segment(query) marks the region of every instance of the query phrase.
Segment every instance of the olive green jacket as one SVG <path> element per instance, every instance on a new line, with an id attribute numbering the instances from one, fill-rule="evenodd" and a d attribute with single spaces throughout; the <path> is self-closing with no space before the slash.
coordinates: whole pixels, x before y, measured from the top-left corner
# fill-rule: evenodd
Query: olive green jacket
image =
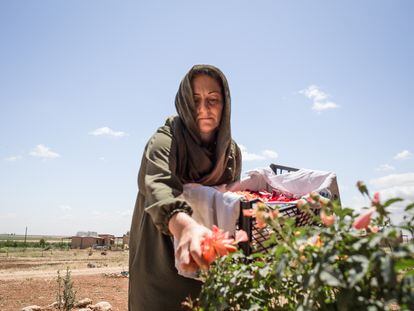
<path id="1" fill-rule="evenodd" d="M 176 310 L 180 308 L 180 304 L 188 295 L 194 298 L 198 296 L 201 286 L 199 281 L 183 277 L 178 274 L 174 264 L 174 252 L 172 238 L 168 229 L 168 221 L 175 212 L 180 211 L 192 213 L 191 207 L 182 199 L 176 198 L 183 192 L 183 183 L 181 177 L 176 175 L 177 159 L 177 143 L 172 134 L 169 125 L 164 125 L 154 134 L 146 146 L 142 160 L 138 178 L 139 190 L 132 221 L 130 233 L 130 260 L 129 311 L 148 310 Z M 234 173 L 226 182 L 230 182 L 240 179 L 241 163 L 241 157 L 240 150 L 236 143 L 232 141 L 228 164 L 228 169 Z"/>

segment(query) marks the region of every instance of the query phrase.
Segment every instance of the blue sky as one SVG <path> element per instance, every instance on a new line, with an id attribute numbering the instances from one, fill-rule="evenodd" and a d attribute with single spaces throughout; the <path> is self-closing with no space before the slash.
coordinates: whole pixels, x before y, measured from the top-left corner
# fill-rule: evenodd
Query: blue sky
<path id="1" fill-rule="evenodd" d="M 384 197 L 395 195 L 414 201 L 414 96 L 412 91 L 414 66 L 414 5 L 412 1 L 196 1 L 1 1 L 0 9 L 0 232 L 23 233 L 26 225 L 30 234 L 73 234 L 80 229 L 120 234 L 128 230 L 137 191 L 136 179 L 144 144 L 166 117 L 175 113 L 174 99 L 180 80 L 193 64 L 206 63 L 218 66 L 228 77 L 232 96 L 232 133 L 235 140 L 244 147 L 243 171 L 273 163 L 336 172 L 344 204 L 358 207 L 363 203 L 354 186 L 357 180 L 363 179 L 372 190 L 380 190 Z M 394 209 L 397 219 L 401 207 Z"/>

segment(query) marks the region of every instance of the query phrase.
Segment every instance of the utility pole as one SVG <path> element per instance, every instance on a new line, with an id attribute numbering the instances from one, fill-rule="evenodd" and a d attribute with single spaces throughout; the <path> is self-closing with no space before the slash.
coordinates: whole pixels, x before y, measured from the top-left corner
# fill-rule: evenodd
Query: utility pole
<path id="1" fill-rule="evenodd" d="M 25 246 L 26 246 L 27 234 L 27 227 L 26 225 L 25 232 L 24 245 Z"/>

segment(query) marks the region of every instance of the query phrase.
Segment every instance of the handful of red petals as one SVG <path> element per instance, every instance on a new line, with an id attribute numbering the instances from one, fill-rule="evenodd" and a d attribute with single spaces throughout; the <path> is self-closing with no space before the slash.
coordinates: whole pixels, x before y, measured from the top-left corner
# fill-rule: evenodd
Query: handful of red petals
<path id="1" fill-rule="evenodd" d="M 242 242 L 248 241 L 248 237 L 246 232 L 242 230 L 236 231 L 235 238 L 229 238 L 229 232 L 225 232 L 217 227 L 218 226 L 213 225 L 212 230 L 212 235 L 205 237 L 201 243 L 202 255 L 205 260 L 210 264 L 217 258 L 224 256 L 232 252 L 237 251 L 237 243 Z"/>

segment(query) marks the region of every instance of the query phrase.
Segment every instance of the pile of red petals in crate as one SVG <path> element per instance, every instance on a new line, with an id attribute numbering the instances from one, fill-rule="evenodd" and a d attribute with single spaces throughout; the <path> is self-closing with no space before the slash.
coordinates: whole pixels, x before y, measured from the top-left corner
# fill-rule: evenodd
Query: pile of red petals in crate
<path id="1" fill-rule="evenodd" d="M 265 190 L 257 191 L 246 190 L 244 191 L 238 191 L 234 192 L 236 193 L 243 196 L 246 201 L 248 201 L 259 200 L 265 203 L 287 203 L 295 201 L 299 199 L 299 197 L 296 197 L 292 195 L 287 195 L 275 190 L 271 193 Z"/>

